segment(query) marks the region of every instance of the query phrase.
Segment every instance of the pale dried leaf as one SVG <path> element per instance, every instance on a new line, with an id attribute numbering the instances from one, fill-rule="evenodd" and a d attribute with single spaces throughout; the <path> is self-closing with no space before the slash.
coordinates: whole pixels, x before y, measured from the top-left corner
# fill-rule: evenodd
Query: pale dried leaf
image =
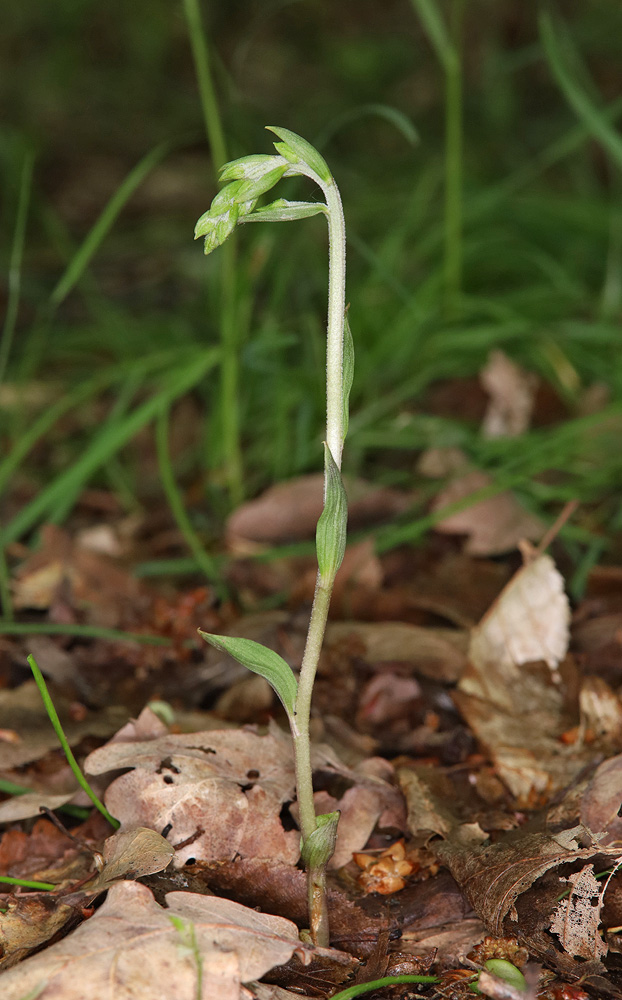
<path id="1" fill-rule="evenodd" d="M 589 676 L 583 680 L 579 697 L 580 721 L 580 735 L 584 738 L 587 733 L 591 739 L 606 737 L 618 738 L 622 730 L 622 704 L 619 697 L 601 677 Z"/>
<path id="2" fill-rule="evenodd" d="M 518 436 L 529 428 L 538 380 L 534 374 L 527 372 L 514 362 L 502 350 L 492 350 L 489 355 L 486 365 L 480 374 L 480 382 L 491 398 L 482 424 L 482 435 L 487 438 L 512 437 Z"/>
<path id="3" fill-rule="evenodd" d="M 555 671 L 568 649 L 570 612 L 562 578 L 548 554 L 528 559 L 525 566 L 514 575 L 478 626 L 473 629 L 469 651 L 470 663 L 459 683 L 455 698 L 459 708 L 476 736 L 491 755 L 501 778 L 518 798 L 528 801 L 530 794 L 563 787 L 581 766 L 573 749 L 561 745 L 559 738 L 568 722 L 564 715 L 563 693 Z M 525 666 L 544 661 L 550 670 Z"/>
<path id="4" fill-rule="evenodd" d="M 563 579 L 550 556 L 543 554 L 527 562 L 513 577 L 482 621 L 473 631 L 469 651 L 470 660 L 481 672 L 490 671 L 504 679 L 514 681 L 518 675 L 517 668 L 525 663 L 543 661 L 554 671 L 568 651 L 570 610 Z"/>
<path id="5" fill-rule="evenodd" d="M 121 882 L 112 887 L 105 902 L 92 918 L 64 939 L 3 975 L 3 1000 L 20 1000 L 39 987 L 39 1000 L 82 1000 L 86 997 L 113 997 L 118 1000 L 181 1000 L 240 1000 L 241 983 L 258 979 L 274 966 L 288 961 L 295 952 L 304 957 L 305 951 L 299 943 L 297 927 L 289 920 L 256 912 L 231 901 L 187 892 L 173 892 L 166 895 L 167 908 L 160 907 L 147 887 L 135 882 Z M 202 958 L 202 991 L 197 994 L 198 972 L 196 958 L 171 917 L 194 927 L 197 949 Z"/>
<path id="6" fill-rule="evenodd" d="M 77 792 L 77 786 L 69 793 L 53 794 L 42 792 L 29 792 L 22 795 L 16 795 L 0 803 L 0 823 L 9 823 L 39 815 L 42 808 L 55 810 L 69 802 Z"/>
<path id="7" fill-rule="evenodd" d="M 595 879 L 593 864 L 588 864 L 579 871 L 562 880 L 572 887 L 570 895 L 559 902 L 551 923 L 551 931 L 558 936 L 565 951 L 575 957 L 599 960 L 607 954 L 607 946 L 598 930 L 603 902 L 603 886 Z"/>

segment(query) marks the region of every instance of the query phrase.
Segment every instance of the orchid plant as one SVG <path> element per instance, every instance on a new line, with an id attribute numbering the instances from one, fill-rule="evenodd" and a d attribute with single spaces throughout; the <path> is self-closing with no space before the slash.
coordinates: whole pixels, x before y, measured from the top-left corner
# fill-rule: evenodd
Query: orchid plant
<path id="1" fill-rule="evenodd" d="M 303 658 L 298 679 L 286 661 L 274 651 L 250 640 L 200 632 L 204 639 L 269 681 L 286 710 L 293 740 L 301 835 L 301 855 L 307 871 L 311 939 L 318 945 L 327 946 L 329 938 L 326 885 L 326 867 L 334 851 L 339 812 L 316 815 L 314 806 L 309 728 L 312 691 L 323 641 L 334 580 L 346 550 L 347 500 L 340 473 L 343 444 L 347 432 L 349 396 L 353 378 L 354 350 L 345 305 L 345 225 L 340 193 L 325 160 L 309 142 L 285 128 L 270 127 L 280 141 L 274 143 L 276 155 L 250 155 L 225 164 L 219 175 L 224 185 L 195 227 L 195 238 L 204 237 L 206 255 L 223 243 L 239 223 L 266 221 L 293 221 L 323 213 L 327 217 L 329 242 L 329 270 L 326 383 L 327 416 L 324 449 L 324 508 L 317 525 L 316 540 L 318 571 L 314 599 Z M 305 176 L 319 186 L 325 200 L 316 202 L 278 200 L 258 208 L 258 199 L 272 189 L 282 177 Z"/>

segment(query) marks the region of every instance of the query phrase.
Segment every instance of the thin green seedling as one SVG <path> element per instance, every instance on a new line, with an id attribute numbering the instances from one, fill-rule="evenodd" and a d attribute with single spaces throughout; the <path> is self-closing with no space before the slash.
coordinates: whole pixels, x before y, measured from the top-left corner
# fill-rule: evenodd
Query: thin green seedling
<path id="1" fill-rule="evenodd" d="M 56 884 L 41 881 L 20 879 L 7 876 L 0 876 L 0 883 L 3 883 L 30 889 L 44 891 L 52 891 L 58 888 Z"/>
<path id="2" fill-rule="evenodd" d="M 462 191 L 463 159 L 462 93 L 461 30 L 464 0 L 451 0 L 449 22 L 447 27 L 435 0 L 411 0 L 444 72 L 445 78 L 445 151 L 444 278 L 447 312 L 451 315 L 456 314 L 462 286 L 463 255 L 462 236 L 463 195 Z"/>
<path id="3" fill-rule="evenodd" d="M 315 816 L 309 727 L 312 692 L 325 631 L 334 580 L 345 551 L 347 523 L 347 501 L 340 473 L 343 446 L 348 427 L 349 397 L 353 377 L 354 351 L 345 305 L 346 249 L 345 223 L 340 193 L 325 160 L 306 140 L 284 128 L 270 127 L 280 141 L 274 143 L 277 155 L 250 155 L 224 165 L 220 179 L 224 186 L 195 226 L 195 238 L 203 237 L 205 253 L 209 253 L 225 241 L 239 223 L 261 221 L 293 221 L 324 213 L 328 224 L 329 252 L 328 314 L 326 348 L 326 440 L 324 444 L 324 508 L 317 525 L 316 538 L 318 573 L 306 644 L 298 680 L 285 660 L 274 651 L 252 641 L 200 632 L 205 639 L 269 681 L 286 710 L 293 741 L 301 836 L 301 855 L 307 871 L 310 930 L 313 942 L 326 947 L 329 941 L 326 878 L 327 865 L 334 851 L 339 812 Z M 306 176 L 321 189 L 325 202 L 292 202 L 281 199 L 257 208 L 258 199 L 272 189 L 282 177 Z"/>
<path id="4" fill-rule="evenodd" d="M 220 403 L 219 410 L 219 445 L 222 455 L 230 502 L 235 506 L 243 499 L 243 469 L 240 428 L 239 385 L 240 380 L 239 363 L 240 326 L 237 293 L 235 240 L 230 240 L 224 248 L 220 274 L 220 301 L 219 305 L 221 356 Z M 215 174 L 219 172 L 228 158 L 226 143 L 211 65 L 210 50 L 198 0 L 184 0 L 184 8 L 202 108 L 205 128 Z"/>
<path id="5" fill-rule="evenodd" d="M 196 983 L 195 996 L 196 1000 L 202 1000 L 203 994 L 203 974 L 204 970 L 203 961 L 203 956 L 196 937 L 196 928 L 194 923 L 177 916 L 171 915 L 169 918 L 180 938 L 178 949 L 182 955 L 186 955 L 192 960 L 196 967 Z"/>
<path id="6" fill-rule="evenodd" d="M 91 787 L 78 764 L 69 745 L 42 673 L 33 655 L 29 654 L 27 659 L 47 712 L 57 737 L 72 771 L 78 783 L 88 796 L 98 810 L 115 830 L 120 827 L 120 823 L 108 811 Z"/>

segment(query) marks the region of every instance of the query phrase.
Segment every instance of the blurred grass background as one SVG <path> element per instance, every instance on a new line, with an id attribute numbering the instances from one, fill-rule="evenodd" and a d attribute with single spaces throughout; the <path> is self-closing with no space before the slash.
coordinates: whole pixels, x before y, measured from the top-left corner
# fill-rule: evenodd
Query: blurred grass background
<path id="1" fill-rule="evenodd" d="M 164 496 L 204 573 L 216 574 L 209 550 L 230 507 L 275 481 L 320 468 L 323 421 L 326 236 L 321 220 L 243 229 L 230 250 L 204 258 L 191 230 L 216 191 L 215 169 L 223 158 L 272 150 L 265 124 L 285 125 L 321 147 L 342 191 L 349 238 L 348 301 L 357 354 L 346 470 L 412 489 L 416 457 L 425 447 L 457 444 L 503 488 L 512 486 L 530 508 L 552 521 L 566 499 L 580 499 L 583 511 L 563 535 L 581 580 L 595 559 L 619 557 L 622 388 L 619 339 L 622 307 L 621 7 L 613 0 L 524 4 L 514 0 L 344 0 L 234 0 L 230 2 L 57 0 L 54 5 L 6 2 L 3 8 L 0 150 L 2 172 L 0 248 L 5 319 L 0 346 L 0 473 L 3 549 L 31 538 L 43 521 L 65 522 L 86 485 L 113 490 L 126 511 L 143 509 Z M 513 440 L 484 441 L 464 399 L 494 346 L 541 376 L 549 394 L 533 430 Z M 456 415 L 435 406 L 435 386 L 456 382 Z M 402 523 L 394 541 L 421 536 L 420 510 Z M 157 460 L 150 475 L 142 452 L 157 423 Z M 8 569 L 0 559 L 0 595 L 9 614 Z M 289 181 L 297 197 L 315 196 Z"/>

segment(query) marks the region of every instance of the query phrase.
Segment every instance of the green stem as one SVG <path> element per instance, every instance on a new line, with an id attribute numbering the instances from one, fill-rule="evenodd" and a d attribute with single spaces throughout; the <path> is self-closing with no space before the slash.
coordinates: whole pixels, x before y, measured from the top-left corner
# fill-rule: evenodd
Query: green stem
<path id="1" fill-rule="evenodd" d="M 320 185 L 325 196 L 328 211 L 329 247 L 329 278 L 326 371 L 327 417 L 326 440 L 335 462 L 340 469 L 344 435 L 343 420 L 343 351 L 345 304 L 346 258 L 346 239 L 345 222 L 340 194 L 336 184 L 332 178 L 330 182 Z"/>
<path id="2" fill-rule="evenodd" d="M 385 987 L 406 983 L 431 984 L 439 982 L 439 978 L 435 976 L 413 975 L 402 975 L 385 977 L 369 982 L 354 985 L 338 992 L 331 997 L 331 1000 L 350 1000 L 367 992 Z"/>
<path id="3" fill-rule="evenodd" d="M 80 786 L 84 790 L 95 806 L 114 828 L 118 829 L 120 825 L 119 821 L 112 817 L 104 805 L 93 791 L 83 774 L 71 750 L 41 671 L 32 655 L 28 655 L 27 659 L 30 666 L 45 707 L 58 739 L 65 754 L 67 760 Z"/>
<path id="4" fill-rule="evenodd" d="M 226 146 L 219 109 L 210 66 L 210 57 L 198 0 L 184 0 L 184 9 L 197 79 L 205 126 L 214 168 L 216 174 L 227 160 Z"/>
<path id="5" fill-rule="evenodd" d="M 25 888 L 30 888 L 35 890 L 52 891 L 58 888 L 57 885 L 51 883 L 15 878 L 7 876 L 0 876 L 0 883 L 4 883 L 19 886 Z"/>
<path id="6" fill-rule="evenodd" d="M 156 446 L 160 476 L 169 506 L 181 533 L 196 561 L 208 580 L 218 586 L 218 572 L 214 563 L 206 551 L 195 531 L 186 510 L 182 496 L 176 482 L 170 456 L 169 445 L 169 406 L 165 405 L 156 420 Z"/>
<path id="7" fill-rule="evenodd" d="M 220 394 L 220 448 L 231 505 L 237 506 L 243 498 L 243 470 L 239 414 L 239 359 L 238 308 L 236 298 L 236 239 L 231 238 L 223 249 L 220 279 L 220 335 L 222 348 Z M 198 0 L 184 0 L 184 7 L 202 108 L 205 128 L 211 154 L 215 178 L 228 158 L 227 149 L 210 62 L 210 55 Z"/>
<path id="8" fill-rule="evenodd" d="M 319 182 L 326 199 L 328 211 L 329 246 L 329 282 L 326 361 L 327 397 L 326 439 L 335 463 L 340 469 L 344 435 L 343 412 L 343 360 L 346 260 L 346 246 L 345 223 L 339 190 L 332 177 L 327 183 Z M 316 830 L 317 824 L 313 795 L 311 754 L 309 728 L 312 692 L 325 632 L 334 579 L 325 580 L 318 574 L 313 605 L 300 673 L 295 716 L 292 727 L 301 831 L 303 842 Z M 311 935 L 318 946 L 328 946 L 329 938 L 325 867 L 308 869 L 308 891 Z"/>

